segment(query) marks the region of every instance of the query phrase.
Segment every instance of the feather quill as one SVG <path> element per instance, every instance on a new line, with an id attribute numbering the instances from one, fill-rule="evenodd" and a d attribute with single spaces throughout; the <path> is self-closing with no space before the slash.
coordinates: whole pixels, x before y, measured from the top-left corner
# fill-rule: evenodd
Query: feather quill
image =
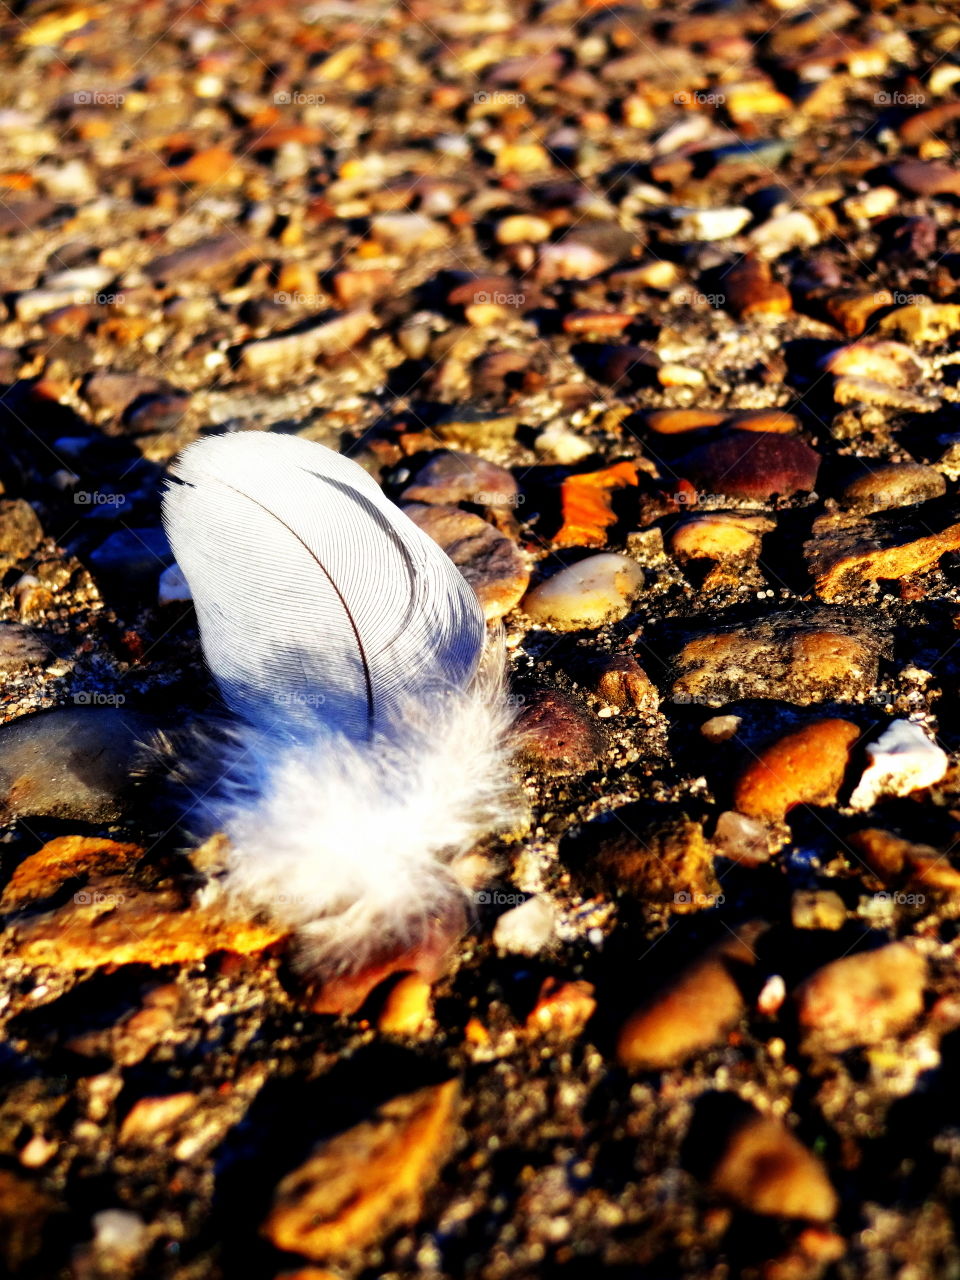
<path id="1" fill-rule="evenodd" d="M 483 613 L 475 594 L 449 558 L 389 500 L 362 467 L 318 444 L 293 437 L 248 432 L 206 439 L 187 448 L 174 462 L 163 502 L 164 523 L 174 554 L 192 592 L 206 662 L 234 719 L 226 731 L 214 735 L 216 779 L 199 804 L 209 827 L 226 831 L 231 846 L 222 890 L 248 910 L 265 912 L 298 930 L 305 963 L 326 975 L 356 969 L 378 956 L 424 943 L 464 914 L 467 898 L 456 867 L 480 835 L 510 822 L 514 815 L 508 741 L 512 717 L 504 693 L 502 644 L 488 643 Z"/>

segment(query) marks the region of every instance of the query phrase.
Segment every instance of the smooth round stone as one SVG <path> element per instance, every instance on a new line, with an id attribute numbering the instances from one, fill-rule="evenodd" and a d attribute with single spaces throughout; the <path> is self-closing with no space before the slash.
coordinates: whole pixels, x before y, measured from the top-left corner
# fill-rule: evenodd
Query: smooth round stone
<path id="1" fill-rule="evenodd" d="M 855 723 L 839 719 L 825 719 L 806 726 L 781 738 L 757 755 L 738 780 L 734 794 L 735 807 L 742 815 L 767 821 L 782 821 L 790 809 L 799 804 L 829 805 L 835 803 L 859 729 Z"/>
<path id="2" fill-rule="evenodd" d="M 469 453 L 457 451 L 446 451 L 437 454 L 422 466 L 402 493 L 404 502 L 452 505 L 463 502 L 483 507 L 518 504 L 518 488 L 516 480 L 506 469 Z"/>
<path id="3" fill-rule="evenodd" d="M 519 602 L 529 582 L 530 570 L 524 556 L 511 540 L 481 518 L 457 507 L 412 503 L 403 508 L 408 516 L 447 553 L 476 592 L 488 620 L 499 619 Z"/>
<path id="4" fill-rule="evenodd" d="M 16 719 L 0 728 L 0 809 L 5 819 L 35 816 L 97 823 L 113 821 L 120 816 L 132 769 L 142 751 L 139 744 L 150 741 L 158 725 L 151 719 L 124 707 L 122 695 L 89 690 L 74 694 L 79 706 L 59 708 Z"/>
<path id="5" fill-rule="evenodd" d="M 676 464 L 677 473 L 703 492 L 750 499 L 766 500 L 777 494 L 785 496 L 814 489 L 821 459 L 819 454 L 803 442 L 789 436 L 736 430 L 721 438 L 692 451 Z"/>
<path id="6" fill-rule="evenodd" d="M 681 560 L 708 559 L 719 561 L 759 556 L 762 535 L 775 527 L 774 521 L 758 516 L 742 516 L 726 513 L 719 513 L 696 517 L 678 526 L 671 535 L 670 548 L 674 556 Z"/>
<path id="7" fill-rule="evenodd" d="M 906 1028 L 922 1013 L 927 970 L 925 958 L 903 942 L 896 942 L 875 950 L 844 956 L 818 969 L 796 989 L 794 998 L 805 1051 L 814 1047 L 831 1052 L 843 1052 L 853 1046 L 873 1044 Z"/>
<path id="8" fill-rule="evenodd" d="M 644 585 L 644 571 L 633 559 L 617 553 L 601 553 L 587 558 L 562 570 L 527 593 L 522 602 L 522 609 L 532 621 L 561 630 L 574 630 L 597 627 L 626 616 L 633 601 Z"/>
<path id="9" fill-rule="evenodd" d="M 943 475 L 935 469 L 916 462 L 881 464 L 854 479 L 844 488 L 842 497 L 845 503 L 872 512 L 921 503 L 942 496 L 946 491 L 946 481 Z"/>

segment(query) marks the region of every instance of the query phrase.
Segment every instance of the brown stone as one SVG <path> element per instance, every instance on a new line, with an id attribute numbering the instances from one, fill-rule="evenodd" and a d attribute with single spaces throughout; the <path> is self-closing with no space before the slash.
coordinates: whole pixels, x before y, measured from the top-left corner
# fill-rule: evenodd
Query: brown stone
<path id="1" fill-rule="evenodd" d="M 186 904 L 175 890 L 147 892 L 125 877 L 93 880 L 69 901 L 53 911 L 9 920 L 5 938 L 7 955 L 27 965 L 43 965 L 65 972 L 136 963 L 152 966 L 193 963 L 219 951 L 248 954 L 261 952 L 284 937 L 287 931 L 278 926 L 256 923 L 244 917 L 226 919 L 210 909 Z"/>
<path id="2" fill-rule="evenodd" d="M 700 558 L 720 561 L 755 558 L 760 554 L 762 534 L 775 529 L 775 521 L 766 517 L 718 513 L 695 517 L 677 526 L 670 537 L 670 551 L 681 561 Z"/>
<path id="3" fill-rule="evenodd" d="M 890 172 L 893 179 L 902 187 L 914 195 L 929 196 L 944 194 L 960 195 L 960 170 L 948 164 L 908 158 L 897 162 L 891 166 Z"/>
<path id="4" fill-rule="evenodd" d="M 118 1134 L 118 1142 L 120 1146 L 141 1145 L 153 1145 L 167 1134 L 198 1107 L 199 1100 L 196 1094 L 189 1092 L 181 1092 L 172 1094 L 139 1098 L 125 1118 Z"/>
<path id="5" fill-rule="evenodd" d="M 378 1021 L 379 1029 L 386 1034 L 405 1035 L 416 1035 L 430 1018 L 431 986 L 420 973 L 408 973 L 402 975 L 390 990 L 384 1003 Z"/>
<path id="6" fill-rule="evenodd" d="M 663 409 L 647 413 L 645 417 L 646 425 L 657 434 L 670 435 L 721 425 L 729 418 L 729 411 L 721 409 Z"/>
<path id="7" fill-rule="evenodd" d="M 830 319 L 841 332 L 850 337 L 857 337 L 863 333 L 872 315 L 880 309 L 891 306 L 894 301 L 892 293 L 884 288 L 870 292 L 841 293 L 831 296 L 824 306 Z"/>
<path id="8" fill-rule="evenodd" d="M 132 868 L 144 852 L 138 845 L 118 843 L 111 840 L 72 835 L 55 838 L 24 860 L 15 870 L 0 899 L 0 912 L 11 912 L 50 896 L 62 885 L 74 878 L 111 875 Z"/>
<path id="9" fill-rule="evenodd" d="M 860 341 L 835 349 L 819 363 L 819 367 L 835 376 L 850 375 L 872 379 L 897 387 L 906 387 L 915 383 L 920 377 L 921 369 L 911 349 L 904 344 L 892 341 Z"/>
<path id="10" fill-rule="evenodd" d="M 774 278 L 767 262 L 747 254 L 740 262 L 725 273 L 721 287 L 725 293 L 728 307 L 737 316 L 744 319 L 756 316 L 777 318 L 787 315 L 792 309 L 791 295 L 787 287 Z"/>
<path id="11" fill-rule="evenodd" d="M 867 868 L 885 884 L 930 890 L 935 892 L 956 894 L 960 889 L 960 870 L 951 865 L 947 857 L 932 846 L 915 843 L 880 828 L 867 828 L 849 835 L 848 842 L 866 864 Z"/>
<path id="12" fill-rule="evenodd" d="M 720 887 L 714 871 L 712 847 L 704 836 L 702 824 L 682 817 L 653 819 L 627 806 L 614 812 L 607 820 L 585 826 L 574 847 L 573 859 L 582 865 L 588 879 L 603 889 L 613 887 L 648 901 L 669 904 L 678 914 L 712 908 L 720 896 Z"/>
<path id="13" fill-rule="evenodd" d="M 839 405 L 873 405 L 925 413 L 935 412 L 941 405 L 938 398 L 904 388 L 892 387 L 887 383 L 867 378 L 844 375 L 835 379 L 833 393 L 835 402 Z"/>
<path id="14" fill-rule="evenodd" d="M 944 495 L 947 487 L 944 476 L 933 468 L 914 462 L 900 463 L 880 463 L 847 484 L 841 494 L 844 502 L 868 513 L 925 502 Z"/>
<path id="15" fill-rule="evenodd" d="M 634 658 L 628 654 L 614 654 L 600 656 L 594 666 L 597 693 L 605 702 L 616 707 L 640 710 L 656 710 L 659 704 L 659 695 L 656 687 Z"/>
<path id="16" fill-rule="evenodd" d="M 244 345 L 240 354 L 240 361 L 245 372 L 254 376 L 277 375 L 285 374 L 299 366 L 310 364 L 322 356 L 343 354 L 358 344 L 377 323 L 369 310 L 363 307 L 316 319 L 310 326 L 301 326 L 272 336 L 254 340 Z"/>
<path id="17" fill-rule="evenodd" d="M 37 546 L 44 536 L 42 527 L 38 518 L 32 507 L 23 499 L 0 499 L 0 566 L 6 567 L 28 556 Z"/>
<path id="18" fill-rule="evenodd" d="M 909 1026 L 921 1014 L 927 969 L 925 959 L 905 943 L 892 943 L 877 950 L 845 956 L 820 968 L 798 987 L 794 994 L 799 1024 L 804 1034 L 803 1047 L 805 1051 L 842 1052 L 854 1046 L 872 1044 Z"/>
<path id="19" fill-rule="evenodd" d="M 788 434 L 798 430 L 800 423 L 796 416 L 778 409 L 746 411 L 733 411 L 721 409 L 665 409 L 652 411 L 645 416 L 646 425 L 657 434 L 670 435 L 723 425 L 739 430 L 772 432 L 778 434 Z"/>
<path id="20" fill-rule="evenodd" d="M 734 430 L 691 451 L 674 464 L 676 473 L 691 483 L 699 493 L 765 501 L 776 495 L 791 496 L 797 492 L 814 490 L 821 459 L 820 455 L 803 441 L 777 433 Z"/>
<path id="21" fill-rule="evenodd" d="M 405 513 L 444 550 L 476 592 L 488 620 L 501 618 L 521 600 L 530 581 L 530 568 L 523 554 L 511 540 L 479 516 L 451 506 L 412 503 L 404 506 Z"/>
<path id="22" fill-rule="evenodd" d="M 685 968 L 664 988 L 656 993 L 628 1018 L 621 1031 L 617 1046 L 617 1060 L 628 1070 L 660 1070 L 680 1064 L 696 1054 L 721 1043 L 745 1012 L 745 1001 L 734 975 L 751 967 L 756 962 L 749 935 L 745 929 L 742 937 L 732 937 L 712 948 Z"/>
<path id="23" fill-rule="evenodd" d="M 825 1222 L 835 1217 L 839 1201 L 822 1162 L 790 1132 L 780 1120 L 756 1113 L 734 1130 L 709 1179 L 709 1187 L 711 1191 L 756 1214 Z"/>
<path id="24" fill-rule="evenodd" d="M 830 719 L 815 722 L 778 740 L 749 765 L 737 782 L 734 792 L 735 809 L 747 816 L 771 821 L 782 821 L 790 809 L 798 804 L 834 804 L 848 764 L 850 751 L 860 733 L 859 727 L 849 721 Z"/>
<path id="25" fill-rule="evenodd" d="M 567 1039 L 573 1039 L 578 1036 L 594 1013 L 596 1007 L 595 990 L 592 984 L 584 980 L 564 981 L 549 977 L 542 984 L 536 1004 L 526 1019 L 526 1028 L 529 1032 L 558 1034 Z"/>
<path id="26" fill-rule="evenodd" d="M 701 635 L 687 641 L 674 661 L 675 675 L 671 692 L 676 703 L 694 702 L 714 706 L 745 698 L 781 698 L 803 705 L 830 699 L 855 699 L 876 684 L 879 652 L 875 639 L 865 631 L 823 610 L 801 619 L 785 614 L 746 626 Z"/>
<path id="27" fill-rule="evenodd" d="M 521 755 L 541 772 L 549 776 L 560 776 L 587 771 L 597 766 L 605 747 L 604 738 L 595 721 L 575 700 L 556 689 L 542 689 L 531 694 L 524 705 L 517 724 L 518 743 Z"/>
<path id="28" fill-rule="evenodd" d="M 932 568 L 944 553 L 960 549 L 960 519 L 953 504 L 939 501 L 924 503 L 905 512 L 902 508 L 865 517 L 854 514 L 830 514 L 817 518 L 812 527 L 813 538 L 804 545 L 804 556 L 818 596 L 825 601 L 832 601 L 882 579 L 900 579 Z"/>
<path id="29" fill-rule="evenodd" d="M 278 1248 L 318 1261 L 337 1259 L 369 1245 L 394 1228 L 415 1222 L 422 1212 L 426 1194 L 437 1179 L 456 1138 L 461 1083 L 455 1079 L 392 1099 L 380 1107 L 371 1118 L 320 1144 L 310 1157 L 280 1182 L 261 1232 Z"/>

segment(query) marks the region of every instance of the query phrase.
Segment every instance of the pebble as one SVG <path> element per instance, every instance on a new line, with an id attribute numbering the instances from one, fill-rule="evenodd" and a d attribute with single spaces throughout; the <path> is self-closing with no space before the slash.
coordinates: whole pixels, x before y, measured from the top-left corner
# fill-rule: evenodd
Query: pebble
<path id="1" fill-rule="evenodd" d="M 834 601 L 883 579 L 898 579 L 931 569 L 945 553 L 960 549 L 960 522 L 950 507 L 925 503 L 908 512 L 901 508 L 864 517 L 857 514 L 829 514 L 816 518 L 812 527 L 813 537 L 804 544 L 804 556 L 818 596 L 825 601 Z"/>
<path id="2" fill-rule="evenodd" d="M 835 803 L 847 769 L 852 748 L 860 733 L 859 727 L 851 722 L 838 719 L 828 719 L 815 722 L 783 737 L 764 750 L 750 763 L 737 781 L 734 791 L 734 807 L 746 816 L 769 821 L 782 821 L 790 809 L 799 804 L 830 805 Z"/>
<path id="3" fill-rule="evenodd" d="M 238 915 L 228 919 L 211 909 L 185 905 L 181 893 L 171 888 L 149 893 L 126 876 L 96 878 L 59 908 L 10 922 L 5 937 L 7 955 L 30 966 L 48 966 L 60 973 L 136 964 L 158 967 L 173 964 L 195 964 L 216 952 L 225 951 L 242 955 L 259 953 L 284 938 L 284 931 L 274 926 L 256 923 Z"/>
<path id="4" fill-rule="evenodd" d="M 162 528 L 125 528 L 112 534 L 88 556 L 89 564 L 96 578 L 108 588 L 126 596 L 139 593 L 154 595 L 161 572 L 173 562 L 173 554 Z"/>
<path id="5" fill-rule="evenodd" d="M 171 1136 L 171 1132 L 180 1122 L 197 1110 L 199 1100 L 196 1094 L 189 1092 L 179 1092 L 157 1096 L 149 1096 L 138 1099 L 126 1116 L 119 1132 L 118 1141 L 120 1146 L 162 1145 Z"/>
<path id="6" fill-rule="evenodd" d="M 0 913 L 15 911 L 48 897 L 70 880 L 83 881 L 93 876 L 101 877 L 131 870 L 144 854 L 139 845 L 120 843 L 107 839 L 70 835 L 50 840 L 16 867 L 0 898 Z"/>
<path id="7" fill-rule="evenodd" d="M 842 208 L 847 217 L 856 222 L 867 222 L 887 216 L 895 211 L 901 198 L 898 192 L 890 186 L 869 187 L 865 192 L 849 196 L 842 201 Z"/>
<path id="8" fill-rule="evenodd" d="M 810 248 L 819 244 L 823 236 L 822 226 L 808 211 L 796 209 L 771 218 L 753 230 L 749 238 L 757 255 L 763 260 L 772 261 L 793 250 Z"/>
<path id="9" fill-rule="evenodd" d="M 561 776 L 589 771 L 597 765 L 605 749 L 605 740 L 595 720 L 571 697 L 555 689 L 542 689 L 527 697 L 516 726 L 520 754 L 542 773 L 548 776 Z"/>
<path id="10" fill-rule="evenodd" d="M 223 276 L 253 254 L 253 246 L 246 238 L 231 231 L 224 234 L 202 239 L 153 259 L 144 269 L 144 273 L 153 285 L 160 287 L 176 284 L 186 281 L 209 279 Z"/>
<path id="11" fill-rule="evenodd" d="M 385 1001 L 377 1023 L 379 1029 L 386 1034 L 397 1035 L 418 1035 L 430 1019 L 431 999 L 431 984 L 419 973 L 409 973 L 401 976 L 391 989 Z"/>
<path id="12" fill-rule="evenodd" d="M 512 443 L 518 424 L 517 414 L 506 411 L 489 412 L 473 409 L 465 404 L 451 407 L 434 425 L 434 430 L 441 440 L 468 450 L 484 447 L 491 448 Z"/>
<path id="13" fill-rule="evenodd" d="M 726 239 L 736 235 L 753 219 L 750 210 L 741 206 L 735 206 L 726 208 L 704 209 L 686 209 L 676 208 L 669 211 L 672 218 L 676 224 L 679 237 L 683 241 L 710 242 Z"/>
<path id="14" fill-rule="evenodd" d="M 646 425 L 657 434 L 671 435 L 718 426 L 724 426 L 746 431 L 758 431 L 787 434 L 797 431 L 800 425 L 798 418 L 794 415 L 780 410 L 731 411 L 722 409 L 666 409 L 651 412 L 646 415 Z"/>
<path id="15" fill-rule="evenodd" d="M 821 459 L 818 453 L 800 440 L 777 434 L 757 433 L 735 430 L 715 441 L 703 445 L 684 456 L 675 465 L 677 472 L 703 493 L 718 494 L 728 497 L 767 500 L 778 494 L 784 497 L 814 490 Z"/>
<path id="16" fill-rule="evenodd" d="M 598 627 L 626 616 L 634 600 L 644 586 L 645 578 L 643 568 L 630 558 L 616 553 L 603 553 L 587 557 L 562 569 L 529 591 L 520 606 L 533 623 L 565 631 Z"/>
<path id="17" fill-rule="evenodd" d="M 847 919 L 846 907 L 840 895 L 830 890 L 798 890 L 793 893 L 791 900 L 791 921 L 795 929 L 829 930 L 836 931 L 843 927 Z"/>
<path id="18" fill-rule="evenodd" d="M 845 956 L 818 969 L 798 987 L 794 994 L 798 1020 L 803 1036 L 803 1052 L 843 1052 L 852 1047 L 873 1044 L 908 1027 L 922 1012 L 927 970 L 924 958 L 904 943 L 896 942 L 874 950 Z"/>
<path id="19" fill-rule="evenodd" d="M 714 850 L 705 837 L 702 824 L 684 817 L 653 817 L 626 807 L 615 812 L 609 819 L 587 824 L 572 847 L 571 858 L 583 866 L 584 874 L 604 892 L 613 887 L 645 901 L 668 904 L 679 914 L 710 909 L 723 899 L 714 870 Z"/>
<path id="20" fill-rule="evenodd" d="M 769 861 L 773 852 L 770 841 L 769 829 L 765 823 L 728 809 L 719 815 L 713 837 L 713 843 L 717 853 L 744 866 L 758 866 Z"/>
<path id="21" fill-rule="evenodd" d="M 157 726 L 154 721 L 124 706 L 96 705 L 95 698 L 113 696 L 90 691 L 79 694 L 89 705 L 60 708 L 22 717 L 0 727 L 0 804 L 6 817 L 47 817 L 95 823 L 113 822 L 121 816 L 123 801 L 140 743 L 149 741 Z"/>
<path id="22" fill-rule="evenodd" d="M 481 507 L 518 506 L 519 486 L 509 471 L 478 456 L 458 451 L 444 451 L 437 454 L 420 468 L 403 491 L 402 497 L 404 502 L 450 505 L 465 502 Z"/>
<path id="23" fill-rule="evenodd" d="M 240 355 L 241 366 L 247 374 L 257 377 L 284 375 L 302 365 L 312 363 L 321 357 L 341 354 L 351 351 L 377 324 L 371 310 L 362 307 L 317 319 L 313 322 L 279 334 L 251 341 L 243 346 Z"/>
<path id="24" fill-rule="evenodd" d="M 881 828 L 867 828 L 850 834 L 849 842 L 870 869 L 882 882 L 896 886 L 918 887 L 955 894 L 960 889 L 960 871 L 952 866 L 936 848 L 907 840 Z"/>
<path id="25" fill-rule="evenodd" d="M 871 464 L 870 469 L 845 485 L 841 496 L 844 504 L 869 513 L 921 503 L 945 495 L 947 486 L 944 476 L 935 469 L 916 462 Z"/>
<path id="26" fill-rule="evenodd" d="M 0 499 L 0 567 L 7 568 L 30 555 L 38 545 L 44 536 L 40 521 L 33 509 L 27 502 L 21 499 Z"/>
<path id="27" fill-rule="evenodd" d="M 541 243 L 549 238 L 552 230 L 551 225 L 546 219 L 532 215 L 512 215 L 498 220 L 495 235 L 498 243 L 505 246 L 523 243 Z"/>
<path id="28" fill-rule="evenodd" d="M 556 929 L 556 911 L 549 899 L 542 895 L 533 895 L 520 904 L 509 909 L 498 917 L 494 926 L 492 937 L 495 947 L 502 952 L 531 956 L 539 953 L 552 943 Z"/>
<path id="29" fill-rule="evenodd" d="M 906 387 L 918 381 L 921 375 L 921 369 L 911 349 L 906 345 L 891 341 L 861 341 L 837 348 L 819 362 L 819 368 L 835 375 L 853 375 L 885 383 L 895 387 Z"/>
<path id="30" fill-rule="evenodd" d="M 718 513 L 693 518 L 682 523 L 674 529 L 669 541 L 671 553 L 682 561 L 703 558 L 717 561 L 751 559 L 760 555 L 763 534 L 772 531 L 776 526 L 775 521 L 766 517 Z"/>
<path id="31" fill-rule="evenodd" d="M 693 1056 L 721 1043 L 746 1012 L 746 1003 L 739 983 L 755 963 L 749 932 L 744 929 L 742 937 L 730 937 L 691 963 L 627 1019 L 619 1034 L 616 1053 L 621 1065 L 631 1071 L 663 1070 L 683 1063 Z"/>
<path id="32" fill-rule="evenodd" d="M 879 289 L 871 292 L 847 291 L 836 294 L 827 299 L 825 309 L 830 319 L 838 329 L 848 337 L 856 337 L 863 334 L 872 316 L 881 309 L 891 306 L 894 301 L 893 294 L 887 289 Z"/>
<path id="33" fill-rule="evenodd" d="M 162 607 L 168 604 L 192 601 L 192 592 L 183 573 L 178 564 L 174 562 L 162 571 L 158 580 L 157 597 L 157 604 Z"/>
<path id="34" fill-rule="evenodd" d="M 553 422 L 539 433 L 534 443 L 534 449 L 539 456 L 562 465 L 575 465 L 594 454 L 594 445 L 575 431 L 567 427 L 561 422 Z"/>
<path id="35" fill-rule="evenodd" d="M 562 981 L 548 976 L 541 986 L 537 1001 L 526 1020 L 525 1026 L 528 1031 L 543 1034 L 557 1034 L 568 1040 L 573 1040 L 580 1034 L 596 1010 L 597 1004 L 594 985 L 584 980 Z"/>
<path id="36" fill-rule="evenodd" d="M 835 379 L 833 392 L 835 402 L 842 406 L 853 404 L 876 405 L 924 413 L 932 413 L 940 407 L 940 399 L 928 396 L 871 379 L 845 375 Z"/>
<path id="37" fill-rule="evenodd" d="M 279 1182 L 261 1232 L 276 1248 L 320 1262 L 344 1258 L 371 1244 L 399 1226 L 414 1223 L 421 1215 L 426 1194 L 438 1178 L 457 1136 L 461 1084 L 455 1079 L 394 1098 L 378 1107 L 370 1118 L 320 1143 L 313 1153 Z"/>
<path id="38" fill-rule="evenodd" d="M 742 717 L 732 714 L 711 717 L 700 726 L 700 732 L 707 742 L 714 744 L 727 741 L 736 735 L 742 723 Z"/>
<path id="39" fill-rule="evenodd" d="M 780 281 L 775 279 L 767 263 L 753 255 L 748 254 L 724 274 L 720 286 L 725 298 L 725 303 L 736 317 L 746 319 L 759 317 L 776 319 L 788 315 L 792 310 L 792 300 L 789 290 Z"/>
<path id="40" fill-rule="evenodd" d="M 754 1214 L 827 1223 L 836 1216 L 840 1201 L 821 1160 L 799 1141 L 780 1120 L 754 1112 L 752 1116 L 738 1126 L 728 1140 L 722 1155 L 711 1172 L 708 1184 L 711 1191 Z"/>
<path id="41" fill-rule="evenodd" d="M 488 620 L 500 619 L 523 598 L 530 579 L 530 568 L 523 554 L 510 539 L 480 517 L 451 506 L 409 502 L 403 508 L 407 515 L 447 553 L 476 592 Z"/>
<path id="42" fill-rule="evenodd" d="M 896 183 L 912 194 L 926 196 L 947 194 L 960 196 L 960 170 L 946 164 L 913 159 L 906 159 L 891 165 L 890 174 Z"/>
<path id="43" fill-rule="evenodd" d="M 884 315 L 877 325 L 877 332 L 887 334 L 913 342 L 934 344 L 943 342 L 960 329 L 960 304 L 914 303 L 898 307 Z"/>
<path id="44" fill-rule="evenodd" d="M 408 254 L 427 251 L 441 247 L 447 243 L 450 233 L 447 227 L 421 214 L 396 212 L 377 215 L 371 222 L 371 231 L 374 237 L 389 253 L 403 256 Z"/>
<path id="45" fill-rule="evenodd" d="M 949 757 L 924 731 L 919 724 L 904 720 L 894 720 L 875 742 L 866 744 L 866 752 L 869 763 L 850 798 L 850 807 L 866 811 L 883 796 L 905 796 L 919 789 L 932 786 L 944 777 L 949 765 Z"/>
<path id="46" fill-rule="evenodd" d="M 659 694 L 656 687 L 635 659 L 630 654 L 614 654 L 600 656 L 593 665 L 596 692 L 607 704 L 623 709 L 655 711 L 659 704 Z"/>
<path id="47" fill-rule="evenodd" d="M 98 370 L 83 383 L 82 393 L 84 398 L 93 409 L 121 414 L 135 401 L 142 397 L 158 395 L 171 390 L 170 384 L 163 379 L 136 373 L 127 373 L 109 370 Z"/>
<path id="48" fill-rule="evenodd" d="M 777 698 L 803 705 L 832 699 L 855 700 L 868 692 L 877 682 L 879 653 L 875 637 L 855 625 L 840 627 L 830 613 L 812 613 L 802 620 L 790 614 L 773 615 L 755 624 L 700 635 L 686 642 L 674 661 L 675 676 L 670 696 L 678 703 L 696 702 L 716 707 L 744 698 Z"/>

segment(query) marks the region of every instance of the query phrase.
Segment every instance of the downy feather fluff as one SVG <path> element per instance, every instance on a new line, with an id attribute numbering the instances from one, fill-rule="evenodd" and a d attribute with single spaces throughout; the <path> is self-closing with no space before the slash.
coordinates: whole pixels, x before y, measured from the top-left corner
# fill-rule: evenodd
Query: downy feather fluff
<path id="1" fill-rule="evenodd" d="M 504 696 L 502 644 L 489 643 L 478 598 L 448 557 L 389 500 L 360 466 L 318 444 L 292 437 L 246 432 L 198 441 L 176 459 L 164 498 L 164 527 L 194 599 L 205 659 L 234 718 L 230 727 L 208 738 L 216 753 L 216 780 L 199 803 L 207 825 L 225 831 L 231 845 L 222 889 L 245 910 L 264 912 L 298 930 L 304 962 L 326 974 L 354 969 L 378 956 L 425 942 L 464 915 L 467 895 L 457 876 L 457 862 L 483 833 L 509 822 L 513 815 L 508 739 L 512 716 Z"/>

